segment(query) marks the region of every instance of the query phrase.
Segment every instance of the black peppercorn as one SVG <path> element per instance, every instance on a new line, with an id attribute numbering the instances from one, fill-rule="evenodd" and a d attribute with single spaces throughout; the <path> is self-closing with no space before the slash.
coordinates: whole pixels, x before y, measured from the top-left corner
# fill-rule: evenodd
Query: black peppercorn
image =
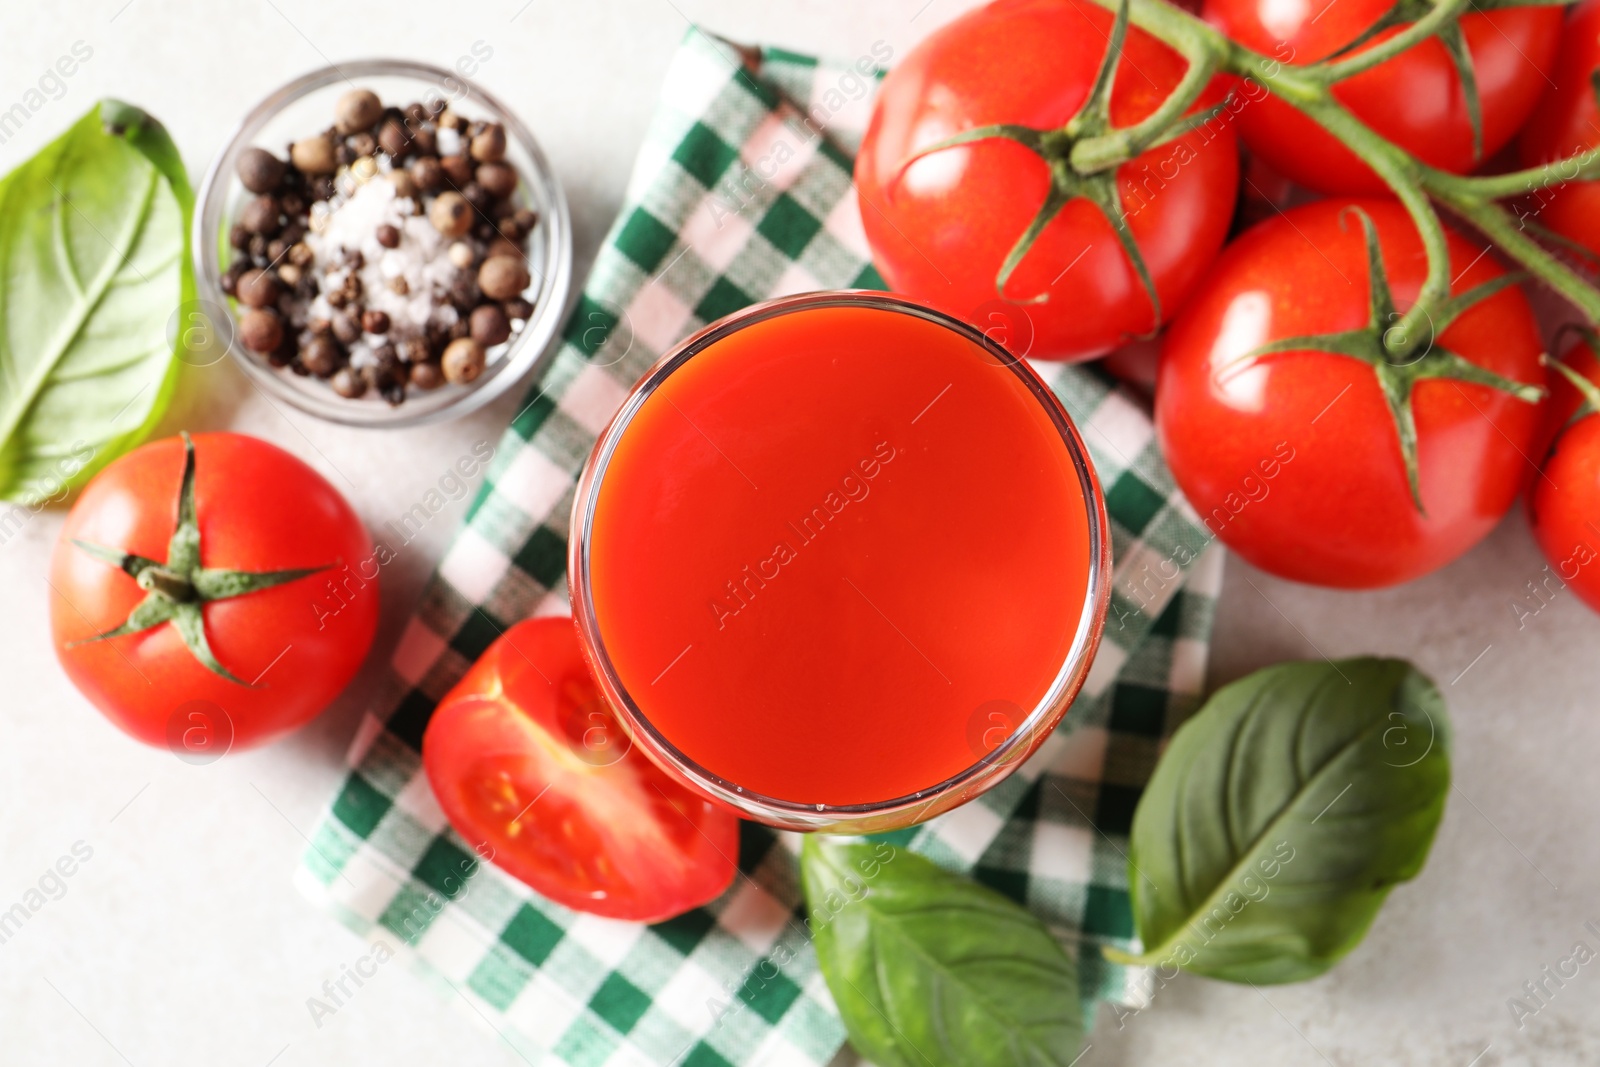
<path id="1" fill-rule="evenodd" d="M 381 224 L 376 228 L 375 235 L 376 239 L 381 246 L 392 249 L 399 246 L 401 235 L 400 230 L 395 226 L 388 224 Z"/>
<path id="2" fill-rule="evenodd" d="M 287 168 L 285 162 L 266 150 L 256 147 L 249 147 L 240 155 L 236 169 L 242 184 L 251 192 L 261 194 L 274 191 L 283 179 Z"/>
<path id="3" fill-rule="evenodd" d="M 510 337 L 510 326 L 506 315 L 502 308 L 493 304 L 486 304 L 473 309 L 469 319 L 470 337 L 479 344 L 487 348 L 505 342 Z"/>
<path id="4" fill-rule="evenodd" d="M 361 318 L 361 327 L 366 333 L 379 335 L 387 333 L 391 325 L 389 314 L 380 310 L 371 309 L 364 312 Z"/>
<path id="5" fill-rule="evenodd" d="M 313 337 L 309 343 L 301 350 L 300 360 L 312 374 L 325 379 L 331 377 L 344 362 L 345 354 L 339 343 L 329 336 L 320 334 Z"/>
<path id="6" fill-rule="evenodd" d="M 410 169 L 410 174 L 417 188 L 422 191 L 435 191 L 444 184 L 444 173 L 439 159 L 430 155 L 419 158 Z"/>

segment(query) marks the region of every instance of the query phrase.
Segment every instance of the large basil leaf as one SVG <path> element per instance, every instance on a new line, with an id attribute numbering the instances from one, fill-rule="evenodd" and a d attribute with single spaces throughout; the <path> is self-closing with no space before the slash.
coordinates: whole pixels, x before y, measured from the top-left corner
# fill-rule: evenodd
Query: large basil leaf
<path id="1" fill-rule="evenodd" d="M 1076 965 L 1038 919 L 1005 897 L 937 867 L 926 859 L 884 843 L 848 842 L 811 835 L 803 842 L 801 870 L 815 945 L 823 974 L 857 1050 L 880 1067 L 1066 1067 L 1077 1056 L 1083 1034 Z"/>
<path id="2" fill-rule="evenodd" d="M 1405 661 L 1364 658 L 1335 662 L 1292 662 L 1269 667 L 1220 689 L 1175 735 L 1143 794 L 1133 819 L 1129 877 L 1137 930 L 1146 951 L 1136 958 L 1109 951 L 1111 958 L 1242 982 L 1277 983 L 1306 979 L 1324 972 L 1361 940 L 1391 887 L 1416 875 L 1425 862 L 1449 789 L 1448 725 L 1443 700 L 1434 684 Z"/>
<path id="3" fill-rule="evenodd" d="M 178 368 L 168 325 L 195 293 L 186 240 L 193 197 L 175 146 L 160 125 L 136 108 L 105 100 L 39 153 L 0 180 L 0 498 L 34 502 L 80 484 L 150 433 L 169 401 Z"/>

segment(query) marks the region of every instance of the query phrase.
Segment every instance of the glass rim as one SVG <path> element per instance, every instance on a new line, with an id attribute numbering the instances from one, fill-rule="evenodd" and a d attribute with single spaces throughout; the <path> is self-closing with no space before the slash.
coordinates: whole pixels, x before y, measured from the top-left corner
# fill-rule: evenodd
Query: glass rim
<path id="1" fill-rule="evenodd" d="M 832 290 L 777 298 L 746 307 L 704 327 L 666 352 L 636 385 L 597 440 L 581 472 L 574 495 L 569 552 L 569 590 L 581 644 L 598 686 L 628 731 L 652 759 L 702 792 L 770 826 L 805 830 L 870 822 L 912 825 L 975 797 L 1008 775 L 1050 735 L 1083 685 L 1100 641 L 1110 599 L 1111 559 L 1109 529 L 1101 487 L 1081 435 L 1061 402 L 1031 367 L 971 324 L 902 296 L 869 290 Z M 1085 502 L 1090 551 L 1088 581 L 1072 642 L 1046 692 L 1001 744 L 954 775 L 910 794 L 868 803 L 838 805 L 786 800 L 759 794 L 700 765 L 665 737 L 628 693 L 607 653 L 594 606 L 589 555 L 599 492 L 612 455 L 637 412 L 663 382 L 696 355 L 738 330 L 783 315 L 826 307 L 862 307 L 911 315 L 962 334 L 1018 377 L 1050 419 L 1071 458 Z M 927 812 L 898 823 L 895 818 L 921 806 Z"/>
<path id="2" fill-rule="evenodd" d="M 228 132 L 221 147 L 211 160 L 196 192 L 190 232 L 191 256 L 200 300 L 217 306 L 234 323 L 226 355 L 270 398 L 325 421 L 362 429 L 399 429 L 453 419 L 471 413 L 506 393 L 551 356 L 567 311 L 573 275 L 573 238 L 569 207 L 563 187 L 529 128 L 498 98 L 458 72 L 417 60 L 378 57 L 330 63 L 293 78 L 259 100 Z M 328 390 L 327 398 L 312 396 L 283 382 L 284 369 L 272 367 L 242 349 L 236 338 L 238 311 L 221 287 L 222 270 L 219 244 L 232 173 L 230 163 L 281 110 L 319 89 L 360 78 L 410 78 L 438 86 L 458 98 L 472 101 L 505 127 L 508 136 L 532 163 L 531 172 L 521 176 L 532 193 L 542 219 L 535 233 L 544 233 L 545 268 L 532 301 L 536 310 L 521 332 L 512 337 L 504 353 L 477 379 L 448 401 L 414 413 L 385 405 L 377 417 L 364 417 L 360 405 Z"/>

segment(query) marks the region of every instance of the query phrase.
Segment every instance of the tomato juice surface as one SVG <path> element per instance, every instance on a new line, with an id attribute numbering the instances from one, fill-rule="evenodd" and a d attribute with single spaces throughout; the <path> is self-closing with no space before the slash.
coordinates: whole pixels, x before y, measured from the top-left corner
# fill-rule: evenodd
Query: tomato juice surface
<path id="1" fill-rule="evenodd" d="M 755 317 L 693 352 L 625 409 L 608 457 L 601 456 L 587 537 L 586 580 L 599 646 L 627 700 L 677 755 L 742 792 L 797 805 L 872 805 L 920 794 L 974 766 L 1060 686 L 1082 629 L 1097 627 L 1090 574 L 1102 536 L 1094 483 L 1029 375 L 965 330 L 931 316 L 860 298 Z"/>

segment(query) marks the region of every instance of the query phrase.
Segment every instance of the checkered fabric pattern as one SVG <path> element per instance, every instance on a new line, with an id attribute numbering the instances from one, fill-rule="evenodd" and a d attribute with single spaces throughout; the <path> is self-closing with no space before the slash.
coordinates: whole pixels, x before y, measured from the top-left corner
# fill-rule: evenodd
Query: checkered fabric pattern
<path id="1" fill-rule="evenodd" d="M 711 906 L 649 928 L 575 913 L 540 898 L 476 857 L 446 823 L 419 764 L 420 739 L 434 704 L 503 629 L 525 616 L 568 612 L 564 573 L 573 484 L 595 438 L 636 380 L 666 348 L 703 324 L 760 299 L 819 288 L 878 287 L 851 184 L 851 155 L 867 118 L 879 55 L 835 64 L 777 51 L 743 53 L 692 29 L 676 57 L 622 209 L 550 367 L 501 441 L 483 486 L 399 643 L 388 680 L 352 746 L 350 773 L 308 848 L 297 884 L 356 931 L 406 956 L 449 998 L 470 1008 L 532 1062 L 593 1065 L 818 1067 L 835 1059 L 846 1037 L 802 928 L 793 836 L 745 823 L 736 886 Z M 1141 1004 L 1143 974 L 1105 964 L 1098 947 L 1130 943 L 1125 848 L 1132 812 L 1163 741 L 1198 701 L 1222 559 L 1207 530 L 1181 500 L 1157 453 L 1150 418 L 1138 400 L 1090 368 L 1038 367 L 1077 420 L 1104 484 L 1114 537 L 1115 593 L 1103 647 L 1065 726 L 1007 781 L 977 801 L 893 838 L 1026 904 L 1052 926 L 1080 958 L 1086 1015 L 1104 998 Z"/>

